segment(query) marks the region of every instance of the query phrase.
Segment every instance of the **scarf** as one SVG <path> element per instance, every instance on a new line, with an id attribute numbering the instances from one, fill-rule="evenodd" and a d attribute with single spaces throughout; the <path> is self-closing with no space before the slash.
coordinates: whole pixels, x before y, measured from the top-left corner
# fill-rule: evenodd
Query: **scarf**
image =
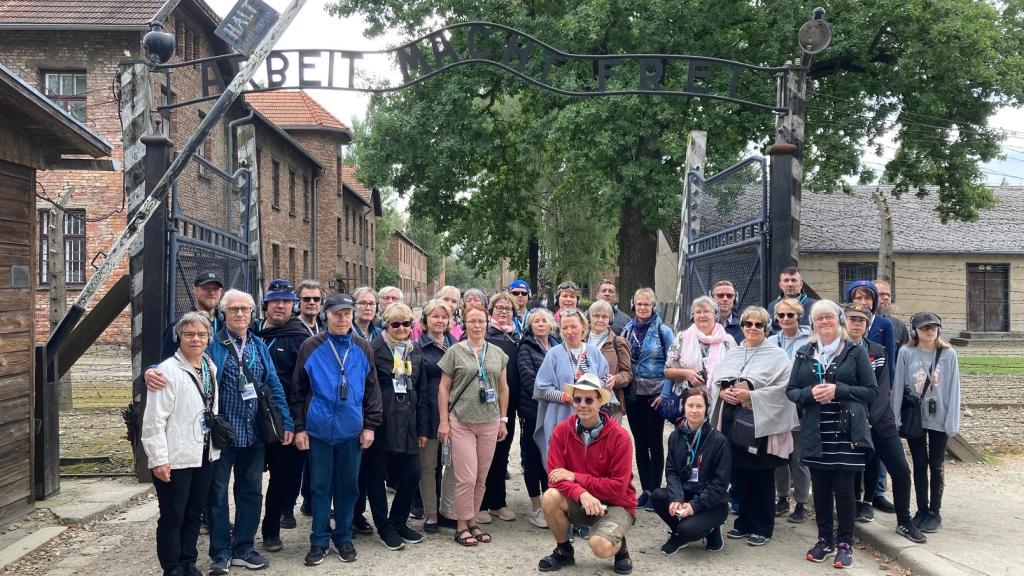
<path id="1" fill-rule="evenodd" d="M 837 353 L 842 343 L 842 338 L 836 337 L 831 344 L 825 345 L 819 340 L 818 342 L 816 359 L 825 367 L 829 366 Z"/>
<path id="2" fill-rule="evenodd" d="M 652 316 L 645 321 L 634 320 L 631 337 L 629 341 L 631 356 L 635 359 L 639 358 L 647 332 L 657 318 L 657 314 L 652 314 Z"/>
<path id="3" fill-rule="evenodd" d="M 708 335 L 703 333 L 694 323 L 683 332 L 682 339 L 683 348 L 679 360 L 681 367 L 700 371 L 703 367 L 708 377 L 706 383 L 706 390 L 710 395 L 711 389 L 710 377 L 719 361 L 726 351 L 724 343 L 729 336 L 721 324 L 715 323 L 712 333 Z M 703 344 L 708 346 L 708 356 L 704 358 L 701 349 Z"/>
<path id="4" fill-rule="evenodd" d="M 515 325 L 513 324 L 504 325 L 498 324 L 494 318 L 490 318 L 490 326 L 496 329 L 501 331 L 506 334 L 512 334 L 515 330 Z"/>

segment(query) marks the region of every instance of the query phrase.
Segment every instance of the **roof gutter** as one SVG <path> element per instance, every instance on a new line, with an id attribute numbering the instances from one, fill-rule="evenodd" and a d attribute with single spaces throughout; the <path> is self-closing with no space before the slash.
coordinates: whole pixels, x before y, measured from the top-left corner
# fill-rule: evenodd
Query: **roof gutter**
<path id="1" fill-rule="evenodd" d="M 50 23 L 44 24 L 20 23 L 1 23 L 0 30 L 28 30 L 51 31 L 89 31 L 112 32 L 122 31 L 123 32 L 143 32 L 149 30 L 149 24 L 125 24 L 121 25 L 103 24 L 54 24 Z"/>

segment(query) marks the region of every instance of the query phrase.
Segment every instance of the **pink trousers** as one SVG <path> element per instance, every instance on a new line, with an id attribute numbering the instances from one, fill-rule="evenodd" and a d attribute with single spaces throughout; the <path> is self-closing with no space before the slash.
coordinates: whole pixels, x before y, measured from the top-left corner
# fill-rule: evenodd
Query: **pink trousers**
<path id="1" fill-rule="evenodd" d="M 494 454 L 500 425 L 499 421 L 479 424 L 470 424 L 461 422 L 451 413 L 449 417 L 452 452 L 452 462 L 456 481 L 455 490 L 455 513 L 458 520 L 474 521 L 484 496 L 486 479 Z"/>

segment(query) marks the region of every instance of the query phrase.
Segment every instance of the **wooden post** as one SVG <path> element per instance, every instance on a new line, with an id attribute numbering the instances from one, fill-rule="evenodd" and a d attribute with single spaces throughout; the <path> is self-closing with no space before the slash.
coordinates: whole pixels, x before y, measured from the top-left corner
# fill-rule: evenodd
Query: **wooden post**
<path id="1" fill-rule="evenodd" d="M 694 172 L 703 176 L 706 154 L 707 132 L 703 131 L 691 131 L 688 136 L 688 143 L 685 161 L 684 186 L 680 221 L 679 252 L 677 274 L 676 305 L 673 317 L 673 325 L 677 331 L 682 329 L 681 320 L 686 316 L 680 312 L 688 307 L 688 294 L 684 294 L 685 287 L 686 257 L 688 250 L 688 241 L 690 226 L 690 194 L 689 173 Z"/>
<path id="2" fill-rule="evenodd" d="M 892 280 L 891 275 L 894 256 L 894 238 L 892 220 L 892 214 L 886 198 L 877 186 L 873 194 L 873 198 L 879 211 L 881 227 L 879 252 L 876 278 L 891 284 Z"/>
<path id="3" fill-rule="evenodd" d="M 67 309 L 66 288 L 66 274 L 64 232 L 65 213 L 63 208 L 70 200 L 74 192 L 74 186 L 66 183 L 49 213 L 47 235 L 49 299 L 49 327 L 51 331 L 59 324 Z M 65 411 L 73 408 L 71 381 L 69 377 L 58 378 L 58 406 L 60 411 Z"/>

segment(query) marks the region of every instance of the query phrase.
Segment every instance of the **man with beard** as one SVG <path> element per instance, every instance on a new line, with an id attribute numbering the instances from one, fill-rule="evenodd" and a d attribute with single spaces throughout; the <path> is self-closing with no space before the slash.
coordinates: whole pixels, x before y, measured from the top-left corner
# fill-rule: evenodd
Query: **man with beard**
<path id="1" fill-rule="evenodd" d="M 190 311 L 200 312 L 209 318 L 212 326 L 212 334 L 216 334 L 224 325 L 224 317 L 217 309 L 224 290 L 224 284 L 215 271 L 207 271 L 198 274 L 194 282 L 193 290 L 194 306 Z M 178 348 L 178 344 L 173 328 L 177 321 L 168 324 L 163 333 L 161 349 L 161 358 L 165 359 L 174 355 Z"/>

